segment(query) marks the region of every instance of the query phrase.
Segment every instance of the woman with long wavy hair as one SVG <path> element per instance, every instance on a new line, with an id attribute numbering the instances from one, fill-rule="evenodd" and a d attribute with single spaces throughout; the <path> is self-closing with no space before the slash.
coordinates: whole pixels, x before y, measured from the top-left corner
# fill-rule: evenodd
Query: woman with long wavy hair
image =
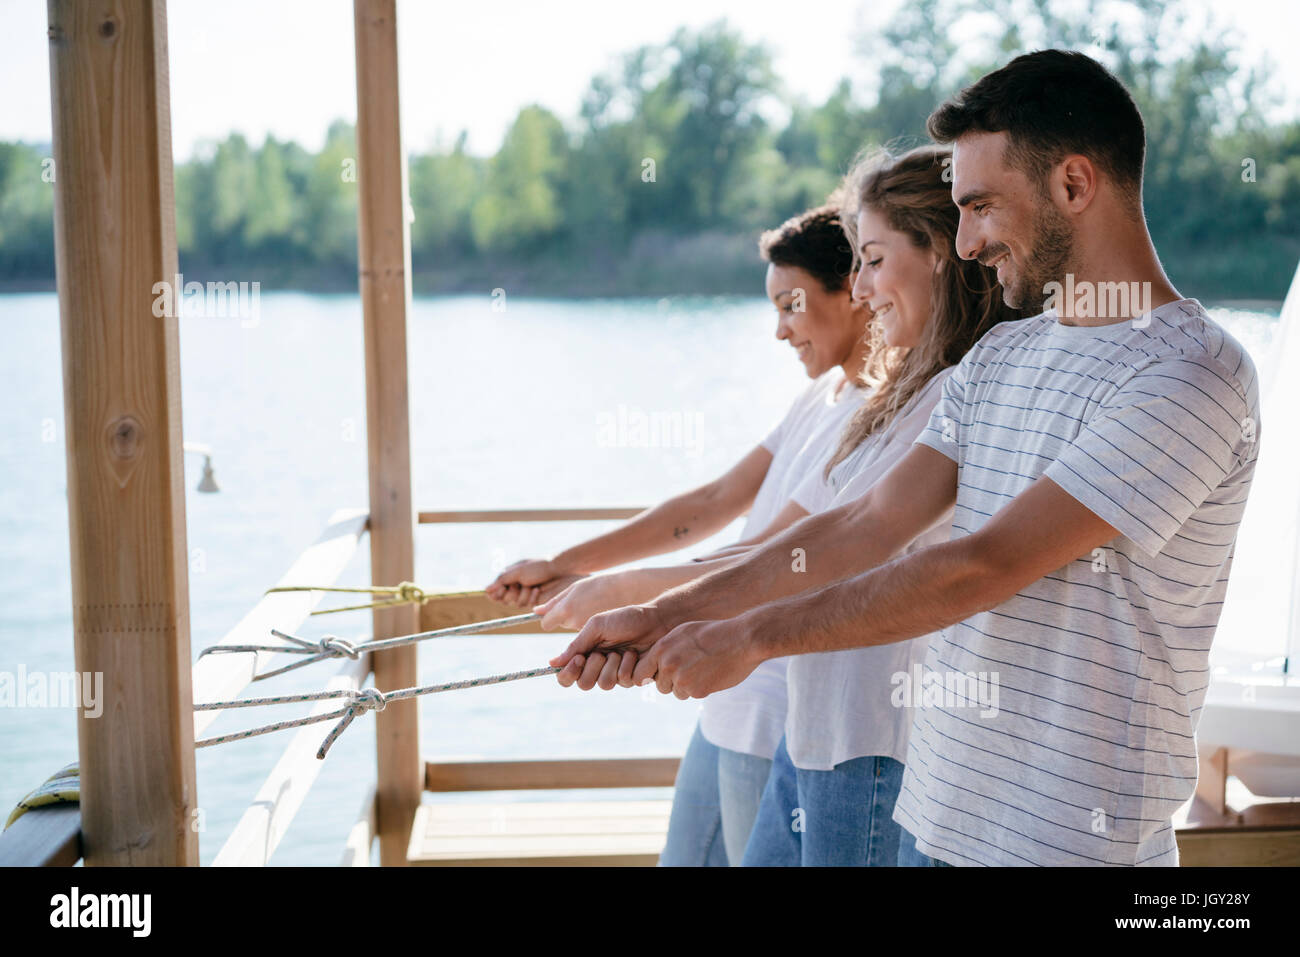
<path id="1" fill-rule="evenodd" d="M 853 260 L 837 206 L 829 204 L 800 214 L 760 237 L 759 252 L 767 262 L 766 293 L 777 312 L 776 337 L 791 344 L 812 381 L 766 438 L 732 469 L 709 484 L 677 496 L 609 532 L 572 546 L 549 559 L 524 561 L 508 567 L 487 587 L 489 597 L 529 607 L 568 586 L 574 579 L 611 566 L 676 549 L 704 539 L 747 512 L 743 538 L 758 543 L 793 521 L 788 505 L 790 491 L 823 465 L 844 424 L 868 393 L 861 383 L 871 312 L 850 297 Z M 785 720 L 784 661 L 767 662 L 739 686 L 712 698 L 705 706 L 678 773 L 666 847 L 659 861 L 665 865 L 739 865 Z M 599 590 L 618 576 L 585 577 Z M 618 596 L 605 591 L 604 601 L 619 604 Z"/>
<path id="2" fill-rule="evenodd" d="M 875 334 L 881 338 L 863 375 L 874 391 L 848 424 L 822 475 L 804 483 L 792 499 L 811 514 L 861 496 L 906 452 L 928 422 L 946 376 L 968 350 L 997 323 L 1022 317 L 1004 304 L 996 278 L 976 261 L 960 259 L 954 246 L 959 218 L 947 174 L 952 155 L 946 148 L 922 147 L 897 157 L 882 152 L 861 160 L 847 179 L 845 230 L 861 263 L 853 293 L 876 312 Z M 902 828 L 891 819 L 901 784 L 912 714 L 901 688 L 926 653 L 929 635 L 905 642 L 845 651 L 799 655 L 787 659 L 787 730 L 776 754 L 744 861 L 747 865 L 896 865 Z M 910 544 L 907 551 L 950 539 L 952 512 Z M 803 818 L 800 831 L 791 827 L 792 815 Z"/>
<path id="3" fill-rule="evenodd" d="M 1021 316 L 1004 305 L 995 277 L 976 262 L 961 259 L 954 249 L 959 216 L 950 194 L 948 149 L 922 146 L 898 157 L 882 150 L 860 160 L 846 179 L 840 197 L 845 231 L 858 261 L 853 296 L 875 312 L 873 343 L 862 379 L 871 392 L 844 429 L 833 455 L 795 490 L 783 518 L 785 524 L 860 496 L 904 454 L 927 423 L 950 369 L 995 324 Z M 891 818 L 901 779 L 912 714 L 896 704 L 895 680 L 924 655 L 928 636 L 896 645 L 787 658 L 786 733 L 778 746 L 743 862 L 758 865 L 894 865 L 901 831 Z M 744 551 L 736 548 L 710 562 L 663 569 L 638 569 L 577 583 L 543 607 L 545 627 L 580 627 L 591 615 L 622 604 L 643 601 L 734 559 Z M 582 687 L 613 687 L 595 655 L 577 683 Z M 949 538 L 950 515 L 910 544 L 916 548 Z M 615 680 L 622 684 L 632 656 L 625 656 Z"/>

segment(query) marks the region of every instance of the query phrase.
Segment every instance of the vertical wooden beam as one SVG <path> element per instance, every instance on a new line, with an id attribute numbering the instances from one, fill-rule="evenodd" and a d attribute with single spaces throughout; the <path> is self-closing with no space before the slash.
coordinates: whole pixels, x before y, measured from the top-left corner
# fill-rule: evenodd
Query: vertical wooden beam
<path id="1" fill-rule="evenodd" d="M 198 865 L 198 839 L 191 825 L 196 801 L 177 319 L 154 314 L 155 282 L 172 283 L 177 274 L 165 0 L 48 0 L 56 198 L 55 217 L 57 280 L 61 321 L 75 658 L 78 672 L 102 675 L 102 715 L 78 714 L 83 849 L 87 865 Z"/>
<path id="2" fill-rule="evenodd" d="M 1194 796 L 1205 804 L 1205 808 L 1217 816 L 1225 815 L 1228 811 L 1226 796 L 1226 785 L 1229 774 L 1228 767 L 1228 749 L 1221 747 L 1208 754 L 1200 752 L 1199 771 Z"/>
<path id="3" fill-rule="evenodd" d="M 414 511 L 411 491 L 406 318 L 410 296 L 409 228 L 406 213 L 405 165 L 400 130 L 395 0 L 354 0 L 357 94 L 359 287 L 364 319 L 372 582 L 393 585 L 414 579 Z M 413 818 L 422 792 L 422 766 L 419 755 L 417 701 L 394 702 L 377 715 L 377 814 L 381 864 L 404 866 Z M 376 687 L 387 690 L 417 684 L 417 649 L 413 646 L 381 652 L 373 656 Z M 379 638 L 418 631 L 417 605 L 374 611 L 374 634 Z"/>

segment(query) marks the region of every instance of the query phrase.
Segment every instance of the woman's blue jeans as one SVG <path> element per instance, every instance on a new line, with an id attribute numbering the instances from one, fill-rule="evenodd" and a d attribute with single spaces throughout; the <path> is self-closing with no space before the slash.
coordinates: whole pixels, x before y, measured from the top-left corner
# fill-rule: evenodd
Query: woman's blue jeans
<path id="1" fill-rule="evenodd" d="M 798 769 L 791 761 L 783 738 L 776 752 L 753 831 L 743 857 L 744 866 L 897 866 L 902 828 L 891 819 L 901 787 L 904 764 L 886 756 L 868 756 L 844 762 L 827 771 Z"/>
<path id="2" fill-rule="evenodd" d="M 677 775 L 666 844 L 659 860 L 660 866 L 726 866 L 730 863 L 739 864 L 751 831 L 772 761 L 716 746 L 705 738 L 697 725 Z"/>

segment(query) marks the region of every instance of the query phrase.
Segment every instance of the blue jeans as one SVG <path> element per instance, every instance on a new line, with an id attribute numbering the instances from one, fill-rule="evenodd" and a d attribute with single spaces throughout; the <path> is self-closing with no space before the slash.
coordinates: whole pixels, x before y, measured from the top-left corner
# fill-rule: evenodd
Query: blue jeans
<path id="1" fill-rule="evenodd" d="M 713 745 L 703 735 L 697 725 L 677 775 L 666 844 L 659 860 L 659 866 L 726 866 L 731 862 L 739 863 L 751 831 L 771 764 L 770 760 Z"/>
<path id="2" fill-rule="evenodd" d="M 887 756 L 870 756 L 845 761 L 828 771 L 798 769 L 791 761 L 783 738 L 777 749 L 752 834 L 743 858 L 744 866 L 896 866 L 902 829 L 891 818 L 901 788 L 903 764 Z"/>
<path id="3" fill-rule="evenodd" d="M 917 849 L 915 839 L 910 833 L 904 831 L 899 847 L 897 864 L 901 867 L 952 867 L 946 862 L 926 855 Z"/>

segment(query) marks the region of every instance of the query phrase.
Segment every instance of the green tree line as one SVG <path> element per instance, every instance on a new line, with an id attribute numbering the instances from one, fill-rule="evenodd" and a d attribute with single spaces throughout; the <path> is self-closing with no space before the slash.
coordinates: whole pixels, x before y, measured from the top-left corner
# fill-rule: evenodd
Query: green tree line
<path id="1" fill-rule="evenodd" d="M 479 291 L 500 286 L 520 294 L 591 295 L 757 292 L 756 234 L 826 197 L 860 150 L 875 145 L 911 146 L 924 141 L 925 116 L 961 86 L 1020 52 L 1050 46 L 1082 49 L 1106 63 L 1133 91 L 1148 125 L 1145 204 L 1151 230 L 1173 279 L 1188 294 L 1214 298 L 1282 298 L 1300 255 L 1300 121 L 1267 122 L 1271 78 L 1258 67 L 1245 68 L 1230 36 L 1189 34 L 1188 13 L 1177 0 L 1073 3 L 1068 16 L 1051 0 L 912 0 L 889 21 L 861 33 L 851 71 L 823 103 L 786 98 L 768 50 L 725 21 L 628 52 L 592 81 L 571 124 L 539 104 L 521 108 L 494 156 L 467 153 L 465 139 L 408 157 L 413 276 L 417 292 Z M 356 153 L 353 127 L 336 121 L 319 153 L 270 137 L 257 147 L 235 133 L 175 168 L 176 214 L 181 266 L 189 279 L 260 278 L 265 288 L 348 289 L 356 282 Z M 52 188 L 44 176 L 48 151 L 21 143 L 0 143 L 0 285 L 53 285 Z"/>

